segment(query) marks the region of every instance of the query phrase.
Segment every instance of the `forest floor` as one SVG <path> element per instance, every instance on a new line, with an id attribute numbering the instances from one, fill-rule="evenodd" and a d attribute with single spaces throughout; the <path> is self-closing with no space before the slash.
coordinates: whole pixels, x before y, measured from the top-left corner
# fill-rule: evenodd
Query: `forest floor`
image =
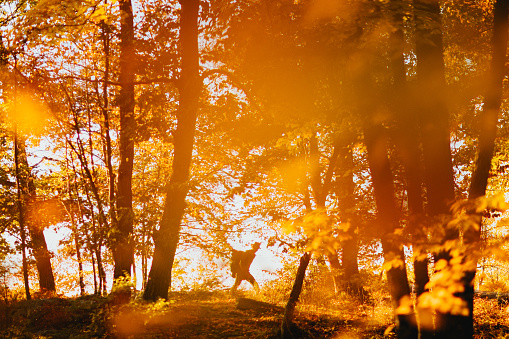
<path id="1" fill-rule="evenodd" d="M 244 297 L 241 293 L 235 298 L 224 292 L 190 292 L 172 294 L 168 302 L 148 303 L 134 301 L 121 305 L 112 297 L 89 296 L 71 299 L 61 298 L 41 299 L 17 302 L 10 305 L 4 305 L 0 311 L 0 338 L 66 338 L 78 339 L 99 338 L 277 338 L 279 328 L 284 311 L 282 306 L 265 303 Z M 384 333 L 391 325 L 389 304 L 373 306 L 356 305 L 356 309 L 345 310 L 341 312 L 308 305 L 301 305 L 296 315 L 296 323 L 299 329 L 298 338 L 334 338 L 338 339 L 369 338 L 385 338 Z M 501 308 L 495 313 L 494 305 L 483 303 L 481 322 L 477 321 L 477 338 L 509 338 L 509 329 L 506 318 L 507 314 Z"/>
<path id="2" fill-rule="evenodd" d="M 52 298 L 18 302 L 3 306 L 0 310 L 0 338 L 52 338 L 57 339 L 124 338 L 277 338 L 284 310 L 283 305 L 275 305 L 250 299 L 241 292 L 234 297 L 224 292 L 189 292 L 187 293 L 172 293 L 168 302 L 146 303 L 137 300 L 121 305 L 112 297 L 87 296 L 78 298 Z M 299 329 L 298 338 L 381 338 L 388 324 L 371 321 L 373 309 L 350 312 L 343 317 L 326 312 L 317 307 L 306 306 L 305 309 L 297 308 L 296 323 Z"/>

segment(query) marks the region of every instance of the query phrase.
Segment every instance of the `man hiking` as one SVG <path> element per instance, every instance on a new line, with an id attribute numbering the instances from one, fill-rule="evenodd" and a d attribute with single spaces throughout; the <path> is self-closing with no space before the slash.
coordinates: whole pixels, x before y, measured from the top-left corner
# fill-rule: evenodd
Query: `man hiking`
<path id="1" fill-rule="evenodd" d="M 253 244 L 251 249 L 246 251 L 238 251 L 234 249 L 232 251 L 232 258 L 231 267 L 232 277 L 236 278 L 234 284 L 231 289 L 232 293 L 236 292 L 237 288 L 243 280 L 250 282 L 258 293 L 259 287 L 257 283 L 254 278 L 249 271 L 251 265 L 254 259 L 259 248 L 261 243 L 257 242 Z"/>

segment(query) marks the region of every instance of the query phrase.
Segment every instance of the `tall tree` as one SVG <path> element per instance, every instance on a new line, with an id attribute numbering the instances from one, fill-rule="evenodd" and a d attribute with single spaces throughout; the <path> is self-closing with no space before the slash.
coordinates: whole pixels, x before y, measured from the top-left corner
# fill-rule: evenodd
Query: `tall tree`
<path id="1" fill-rule="evenodd" d="M 307 268 L 312 255 L 311 253 L 307 252 L 301 256 L 298 269 L 296 275 L 289 299 L 286 305 L 284 314 L 280 329 L 281 335 L 281 339 L 289 339 L 294 338 L 294 333 L 291 331 L 295 331 L 294 316 L 296 305 L 303 287 L 304 280 Z"/>
<path id="2" fill-rule="evenodd" d="M 397 209 L 393 177 L 390 162 L 387 153 L 387 143 L 385 139 L 383 125 L 374 124 L 369 117 L 364 130 L 364 138 L 367 150 L 370 170 L 378 214 L 377 222 L 381 229 L 380 236 L 386 265 L 388 265 L 387 272 L 388 284 L 398 329 L 398 338 L 417 338 L 416 318 L 412 311 L 405 314 L 399 314 L 397 310 L 406 300 L 410 300 L 410 290 L 407 275 L 403 245 L 398 239 L 396 233 L 398 226 L 400 213 Z"/>
<path id="3" fill-rule="evenodd" d="M 393 135 L 400 158 L 404 168 L 406 185 L 406 192 L 408 204 L 407 234 L 409 234 L 412 240 L 414 259 L 415 293 L 418 298 L 425 290 L 425 286 L 429 282 L 426 234 L 420 226 L 420 221 L 424 216 L 424 207 L 422 173 L 420 165 L 422 161 L 421 146 L 421 141 L 418 122 L 418 116 L 414 113 L 417 111 L 410 108 L 414 106 L 409 99 L 411 94 L 410 86 L 407 82 L 407 74 L 405 60 L 405 17 L 407 12 L 403 9 L 410 5 L 401 0 L 395 0 L 390 2 L 390 12 L 392 19 L 392 25 L 394 29 L 390 37 L 390 63 L 393 80 L 391 91 L 390 107 L 394 115 L 396 126 Z M 422 308 L 417 308 L 419 323 L 419 332 L 422 339 L 432 336 L 433 319 L 431 312 Z"/>
<path id="4" fill-rule="evenodd" d="M 179 81 L 179 107 L 177 113 L 177 127 L 174 134 L 174 154 L 172 167 L 173 171 L 166 192 L 166 198 L 162 217 L 159 225 L 159 229 L 154 235 L 154 241 L 155 245 L 152 265 L 143 298 L 147 300 L 167 299 L 169 289 L 171 285 L 171 274 L 180 235 L 181 222 L 186 206 L 186 197 L 189 190 L 189 181 L 194 141 L 195 128 L 202 85 L 199 70 L 198 27 L 199 0 L 180 0 L 181 9 L 180 22 L 180 47 L 181 69 Z"/>
<path id="5" fill-rule="evenodd" d="M 134 33 L 132 4 L 130 0 L 119 0 L 121 25 L 120 40 L 120 73 L 119 77 L 120 89 L 119 105 L 120 111 L 120 162 L 118 174 L 117 196 L 118 230 L 114 230 L 113 252 L 115 262 L 114 279 L 131 273 L 134 257 L 134 249 L 132 236 L 134 217 L 132 203 L 132 178 L 134 155 L 134 138 L 136 130 L 136 125 L 134 109 L 134 98 L 135 54 Z"/>
<path id="6" fill-rule="evenodd" d="M 360 216 L 361 212 L 356 210 L 356 198 L 355 193 L 353 148 L 351 140 L 342 140 L 343 144 L 338 145 L 339 150 L 338 163 L 335 173 L 335 193 L 339 201 L 338 206 L 339 211 L 338 213 L 343 223 L 349 225 L 348 229 L 345 233 L 345 239 L 341 241 L 342 249 L 342 258 L 343 277 L 339 278 L 343 281 L 344 288 L 350 293 L 359 297 L 362 301 L 367 297 L 366 292 L 359 279 L 359 270 L 358 259 L 359 245 L 358 234 L 361 217 Z M 331 267 L 333 267 L 333 261 L 331 260 Z"/>
<path id="7" fill-rule="evenodd" d="M 18 221 L 20 232 L 21 243 L 22 265 L 23 278 L 24 282 L 25 296 L 27 300 L 31 299 L 30 287 L 29 283 L 28 264 L 26 252 L 27 250 L 27 243 L 26 228 L 24 219 L 24 214 L 23 193 L 21 181 L 21 173 L 19 160 L 18 135 L 17 131 L 15 131 L 14 136 L 14 148 L 15 168 L 17 195 Z"/>
<path id="8" fill-rule="evenodd" d="M 467 197 L 473 202 L 473 208 L 469 212 L 474 222 L 464 233 L 465 244 L 470 247 L 467 252 L 471 254 L 466 256 L 467 269 L 462 280 L 464 289 L 460 296 L 468 305 L 468 316 L 463 316 L 459 323 L 465 338 L 472 338 L 474 334 L 474 321 L 473 317 L 474 305 L 474 286 L 473 281 L 475 277 L 478 259 L 477 254 L 480 248 L 481 234 L 483 226 L 483 212 L 475 212 L 476 200 L 485 196 L 494 152 L 502 96 L 503 82 L 506 76 L 506 68 L 509 22 L 509 0 L 497 0 L 494 4 L 493 15 L 492 56 L 487 81 L 486 91 L 484 95 L 484 102 L 480 119 L 480 129 L 478 139 L 478 148 L 476 162 Z"/>
<path id="9" fill-rule="evenodd" d="M 39 284 L 41 291 L 56 292 L 56 287 L 51 262 L 51 255 L 48 249 L 43 231 L 42 225 L 34 213 L 30 213 L 30 209 L 33 208 L 36 202 L 36 189 L 32 173 L 27 158 L 25 142 L 18 138 L 16 154 L 17 153 L 20 170 L 20 184 L 22 188 L 25 210 L 20 212 L 25 214 L 24 220 L 27 222 L 33 253 L 36 260 L 36 264 L 39 278 Z"/>
<path id="10" fill-rule="evenodd" d="M 427 214 L 431 221 L 435 223 L 434 227 L 441 228 L 443 236 L 440 241 L 442 245 L 449 241 L 455 241 L 458 237 L 458 230 L 453 227 L 448 227 L 447 221 L 451 219 L 450 206 L 455 201 L 454 181 L 450 141 L 449 115 L 445 95 L 446 86 L 441 14 L 439 1 L 425 1 L 415 0 L 414 4 L 415 36 L 415 51 L 417 58 L 417 84 L 419 93 L 426 93 L 426 95 L 420 95 L 414 105 L 418 110 L 422 140 L 424 172 L 424 179 L 426 190 Z M 437 310 L 435 324 L 437 337 L 449 338 L 459 334 L 452 324 L 455 320 L 455 316 Z M 449 249 L 443 248 L 435 256 L 436 261 L 441 259 L 450 260 Z"/>

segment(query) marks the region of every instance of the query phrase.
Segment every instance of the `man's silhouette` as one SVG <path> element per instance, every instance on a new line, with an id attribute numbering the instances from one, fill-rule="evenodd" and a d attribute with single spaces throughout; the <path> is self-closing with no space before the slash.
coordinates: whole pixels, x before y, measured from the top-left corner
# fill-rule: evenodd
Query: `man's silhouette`
<path id="1" fill-rule="evenodd" d="M 256 290 L 259 291 L 259 287 L 257 283 L 254 278 L 249 271 L 251 265 L 256 255 L 256 253 L 260 247 L 260 243 L 258 241 L 252 245 L 252 249 L 245 251 L 238 251 L 234 249 L 232 251 L 232 258 L 231 267 L 232 277 L 236 278 L 235 282 L 231 289 L 231 292 L 235 292 L 242 281 L 245 280 L 251 283 Z"/>

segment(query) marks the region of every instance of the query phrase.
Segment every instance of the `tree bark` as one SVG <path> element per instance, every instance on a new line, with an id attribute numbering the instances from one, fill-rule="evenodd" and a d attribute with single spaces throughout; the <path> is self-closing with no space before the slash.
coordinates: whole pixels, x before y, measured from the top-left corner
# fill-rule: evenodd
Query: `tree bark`
<path id="1" fill-rule="evenodd" d="M 69 207 L 64 206 L 69 217 L 71 221 L 71 229 L 73 234 L 73 238 L 76 252 L 78 265 L 78 273 L 80 292 L 81 296 L 85 295 L 85 288 L 84 279 L 83 264 L 81 254 L 81 246 L 79 238 L 79 233 L 76 221 L 74 214 L 73 207 L 74 200 L 72 196 L 69 180 L 67 177 L 68 182 L 67 184 L 69 195 Z"/>
<path id="2" fill-rule="evenodd" d="M 97 272 L 99 281 L 99 285 L 96 291 L 100 296 L 106 293 L 106 277 L 102 263 L 101 249 L 103 236 L 102 233 L 102 228 L 104 225 L 99 220 L 99 226 L 97 226 L 94 210 L 94 207 L 88 189 L 86 189 L 86 196 L 90 207 L 92 224 L 92 237 L 89 236 L 89 243 L 91 247 L 92 259 L 94 254 L 95 254 L 97 262 Z M 83 167 L 82 170 L 83 173 Z"/>
<path id="3" fill-rule="evenodd" d="M 77 224 L 75 216 L 74 206 L 75 202 L 74 197 L 73 190 L 71 185 L 69 161 L 67 145 L 65 150 L 66 154 L 66 167 L 67 177 L 66 175 L 67 185 L 68 201 L 69 205 L 65 207 L 65 203 L 63 204 L 70 219 L 72 228 L 73 236 L 76 252 L 78 264 L 79 285 L 80 289 L 80 295 L 84 295 L 85 293 L 84 275 L 83 268 L 81 253 L 81 245 L 79 240 L 79 236 Z M 79 213 L 80 209 L 78 199 L 79 201 L 79 195 L 75 178 L 74 176 L 74 187 L 76 187 L 76 197 L 77 195 L 76 203 L 78 206 Z"/>
<path id="4" fill-rule="evenodd" d="M 404 5 L 402 0 L 390 1 L 393 25 L 396 29 L 392 32 L 390 38 L 391 47 L 390 59 L 393 77 L 393 84 L 391 102 L 391 107 L 394 113 L 396 123 L 395 140 L 405 172 L 408 209 L 408 220 L 407 229 L 412 238 L 412 243 L 414 255 L 418 252 L 426 253 L 426 246 L 427 236 L 418 223 L 424 216 L 423 182 L 420 167 L 422 155 L 420 146 L 421 142 L 417 121 L 416 110 L 412 109 L 413 105 L 405 99 L 411 97 L 406 78 L 406 71 L 404 51 L 404 15 L 401 9 Z M 414 262 L 415 292 L 417 298 L 425 291 L 425 287 L 429 280 L 428 266 L 429 262 L 428 257 L 415 256 Z M 419 323 L 419 338 L 424 339 L 433 337 L 433 316 L 430 311 L 422 308 L 417 308 Z"/>
<path id="5" fill-rule="evenodd" d="M 90 252 L 93 275 L 94 287 L 94 294 L 98 294 L 97 277 L 96 268 L 94 255 L 93 246 L 89 229 L 85 221 L 82 206 L 82 204 L 79 193 L 79 185 L 76 179 L 78 174 L 75 167 L 74 162 L 74 158 L 71 152 L 69 155 L 67 152 L 67 146 L 66 148 L 66 159 L 67 157 L 67 153 L 70 158 L 70 163 L 72 167 L 73 183 L 73 187 L 76 194 L 76 202 L 78 210 L 78 220 L 81 224 L 83 228 L 83 232 L 85 236 L 85 248 Z M 72 189 L 68 190 L 72 192 Z"/>
<path id="6" fill-rule="evenodd" d="M 509 4 L 509 0 L 496 0 L 494 6 L 494 26 L 492 42 L 493 48 L 489 77 L 487 86 L 488 90 L 485 94 L 483 109 L 480 124 L 481 128 L 478 143 L 478 153 L 474 171 L 469 189 L 469 198 L 474 199 L 485 195 L 496 140 L 498 119 L 502 96 L 502 85 L 506 70 L 505 66 L 507 45 L 508 41 L 508 16 L 509 12 L 508 8 Z"/>
<path id="7" fill-rule="evenodd" d="M 110 30 L 109 26 L 103 21 L 101 22 L 102 30 L 102 36 L 104 56 L 104 78 L 102 90 L 102 102 L 98 84 L 96 84 L 96 90 L 97 100 L 101 108 L 101 112 L 103 117 L 103 123 L 101 127 L 101 133 L 103 140 L 103 152 L 104 156 L 109 180 L 108 184 L 109 188 L 109 207 L 110 223 L 112 228 L 117 228 L 117 219 L 115 201 L 115 174 L 113 170 L 112 159 L 113 155 L 110 133 L 109 99 L 108 86 L 110 70 L 110 40 L 109 36 Z M 88 121 L 89 135 L 91 130 L 91 113 L 88 109 Z M 92 138 L 89 138 L 89 142 L 91 153 L 93 149 L 92 144 Z"/>
<path id="8" fill-rule="evenodd" d="M 119 140 L 120 156 L 117 190 L 118 229 L 113 232 L 113 254 L 115 263 L 114 274 L 115 279 L 125 275 L 130 275 L 134 257 L 134 249 L 132 239 L 134 216 L 132 205 L 132 178 L 134 151 L 134 140 L 136 128 L 136 123 L 134 113 L 134 94 L 135 60 L 133 14 L 131 0 L 119 0 L 121 19 L 120 46 L 120 74 L 119 78 L 120 88 L 119 106 L 120 114 L 120 136 Z"/>
<path id="9" fill-rule="evenodd" d="M 498 119 L 502 98 L 503 82 L 506 72 L 505 64 L 507 59 L 506 54 L 508 41 L 509 19 L 509 0 L 496 0 L 494 6 L 494 22 L 492 42 L 492 57 L 487 87 L 480 124 L 481 128 L 478 140 L 478 151 L 471 183 L 469 189 L 469 199 L 473 200 L 485 196 L 496 141 Z M 469 313 L 468 317 L 462 317 L 460 326 L 465 329 L 465 337 L 469 338 L 473 337 L 474 280 L 476 272 L 475 269 L 466 272 L 463 280 L 464 292 L 458 295 L 467 302 Z M 472 220 L 477 224 L 477 229 L 471 227 L 464 232 L 464 242 L 469 248 L 466 260 L 472 262 L 476 268 L 478 259 L 475 255 L 480 248 L 483 214 L 468 211 Z"/>
<path id="10" fill-rule="evenodd" d="M 281 330 L 281 339 L 290 339 L 295 338 L 291 331 L 295 331 L 295 326 L 293 322 L 295 309 L 303 286 L 306 270 L 311 258 L 311 253 L 307 252 L 302 255 L 300 259 L 300 263 L 297 272 L 289 299 L 286 306 L 284 315 L 280 330 Z"/>
<path id="11" fill-rule="evenodd" d="M 342 277 L 342 266 L 339 260 L 339 258 L 337 252 L 326 255 L 329 262 L 332 276 L 334 284 L 335 292 L 337 294 L 341 291 L 342 285 L 341 281 Z"/>
<path id="12" fill-rule="evenodd" d="M 21 183 L 21 177 L 19 159 L 18 136 L 16 129 L 14 135 L 14 150 L 16 182 L 17 190 L 18 221 L 20 229 L 21 244 L 22 262 L 22 267 L 24 284 L 25 294 L 26 300 L 30 300 L 31 296 L 29 284 L 28 265 L 26 253 L 26 236 L 24 216 L 24 212 L 23 195 Z"/>
<path id="13" fill-rule="evenodd" d="M 440 7 L 438 0 L 428 1 L 419 1 L 414 1 L 416 26 L 416 46 L 418 91 L 427 95 L 420 95 L 416 107 L 420 107 L 419 112 L 423 149 L 423 155 L 425 172 L 424 176 L 426 185 L 428 213 L 432 216 L 443 214 L 450 214 L 449 208 L 455 198 L 454 187 L 454 182 L 450 144 L 448 113 L 444 95 L 446 87 L 445 82 L 445 69 L 443 55 L 443 48 L 441 28 Z M 445 235 L 447 239 L 453 239 L 457 237 L 457 232 Z"/>
<path id="14" fill-rule="evenodd" d="M 28 162 L 26 152 L 25 142 L 18 137 L 17 148 L 17 153 L 20 170 L 20 183 L 23 193 L 22 197 L 25 215 L 24 220 L 27 224 L 31 241 L 31 245 L 36 262 L 39 279 L 39 286 L 41 291 L 55 292 L 56 288 L 51 263 L 51 255 L 47 248 L 46 242 L 42 227 L 39 221 L 35 220 L 34 216 L 30 217 L 29 209 L 32 207 L 36 200 L 36 189 Z"/>
<path id="15" fill-rule="evenodd" d="M 447 222 L 451 217 L 450 206 L 455 200 L 454 181 L 450 143 L 449 116 L 446 104 L 445 92 L 446 88 L 445 77 L 445 67 L 443 53 L 442 30 L 440 4 L 438 0 L 426 1 L 414 0 L 414 18 L 416 25 L 416 40 L 417 74 L 418 91 L 427 95 L 420 95 L 415 107 L 418 111 L 421 131 L 424 167 L 424 176 L 427 198 L 427 215 L 439 224 L 434 227 L 441 227 L 443 232 L 442 244 L 450 240 L 458 239 L 459 233 L 457 228 L 447 227 Z M 436 323 L 435 336 L 441 338 L 462 337 L 462 332 L 458 325 L 457 316 L 436 312 Z M 442 259 L 450 260 L 449 250 L 442 249 L 439 253 L 435 253 L 435 261 Z"/>
<path id="16" fill-rule="evenodd" d="M 396 230 L 399 220 L 393 184 L 393 178 L 389 160 L 388 158 L 383 126 L 378 124 L 372 124 L 370 121 L 364 125 L 364 137 L 367 150 L 369 166 L 371 174 L 378 216 L 378 223 L 381 229 L 381 234 L 380 234 L 385 261 L 390 262 L 396 259 L 399 261 L 396 265 L 392 265 L 387 271 L 388 282 L 393 308 L 395 318 L 397 326 L 398 338 L 417 338 L 418 334 L 416 321 L 414 313 L 406 314 L 396 314 L 396 309 L 398 308 L 403 297 L 410 297 L 410 290 L 408 282 L 403 245 L 395 239 L 394 231 Z"/>
<path id="17" fill-rule="evenodd" d="M 186 206 L 186 197 L 189 190 L 189 180 L 196 120 L 202 83 L 199 74 L 198 27 L 198 20 L 199 0 L 180 0 L 181 5 L 180 32 L 181 59 L 180 94 L 179 108 L 177 114 L 177 128 L 174 134 L 174 155 L 172 168 L 173 172 L 166 193 L 166 198 L 159 230 L 154 236 L 155 245 L 152 266 L 150 271 L 146 289 L 143 296 L 145 300 L 156 300 L 160 298 L 167 299 L 168 291 L 171 286 L 171 273 L 180 234 L 181 222 Z"/>
<path id="18" fill-rule="evenodd" d="M 358 276 L 359 272 L 357 256 L 358 256 L 358 243 L 357 230 L 359 223 L 359 215 L 355 210 L 356 206 L 355 189 L 355 185 L 353 175 L 354 162 L 350 142 L 345 145 L 341 145 L 339 152 L 339 162 L 336 171 L 337 175 L 336 180 L 337 194 L 339 198 L 339 206 L 342 222 L 351 224 L 347 232 L 348 239 L 342 242 L 343 251 L 342 256 L 342 260 L 345 278 L 348 290 L 364 298 L 364 290 L 354 278 Z M 345 176 L 345 172 L 350 174 Z"/>

